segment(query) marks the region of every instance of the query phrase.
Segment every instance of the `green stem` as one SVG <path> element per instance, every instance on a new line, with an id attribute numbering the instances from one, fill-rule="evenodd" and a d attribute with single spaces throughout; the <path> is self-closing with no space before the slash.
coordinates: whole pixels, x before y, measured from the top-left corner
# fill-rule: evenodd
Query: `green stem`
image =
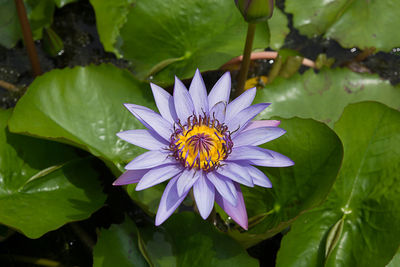
<path id="1" fill-rule="evenodd" d="M 238 84 L 237 88 L 236 93 L 237 96 L 244 92 L 244 87 L 247 77 L 250 63 L 250 59 L 253 43 L 255 33 L 256 25 L 257 24 L 249 23 L 247 33 L 245 46 L 243 54 L 243 57 L 239 74 L 238 79 Z"/>
<path id="2" fill-rule="evenodd" d="M 22 0 L 15 0 L 15 4 L 16 6 L 17 12 L 21 26 L 24 41 L 27 51 L 31 64 L 33 73 L 35 77 L 41 75 L 42 71 L 40 66 L 36 49 L 35 45 L 33 40 L 32 33 L 27 16 L 26 11 L 24 4 Z"/>

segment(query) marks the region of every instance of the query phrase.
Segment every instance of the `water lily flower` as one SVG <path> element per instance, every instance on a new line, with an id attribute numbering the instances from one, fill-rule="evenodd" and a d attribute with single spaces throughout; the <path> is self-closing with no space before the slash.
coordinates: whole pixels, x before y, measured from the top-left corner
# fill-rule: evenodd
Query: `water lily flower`
<path id="1" fill-rule="evenodd" d="M 132 160 L 124 169 L 128 170 L 115 181 L 114 185 L 137 183 L 136 190 L 142 190 L 163 182 L 169 180 L 161 199 L 156 216 L 156 225 L 163 223 L 175 210 L 185 198 L 191 189 L 200 215 L 206 219 L 212 211 L 215 201 L 222 207 L 229 216 L 245 229 L 248 229 L 248 220 L 240 184 L 251 187 L 255 185 L 268 188 L 272 186 L 265 174 L 252 165 L 276 167 L 290 166 L 294 164 L 289 158 L 274 151 L 258 147 L 259 145 L 277 138 L 285 133 L 283 129 L 276 127 L 280 121 L 250 121 L 268 106 L 268 102 L 251 105 L 256 93 L 256 88 L 249 89 L 229 104 L 231 81 L 229 72 L 225 73 L 214 86 L 208 95 L 199 70 L 197 70 L 188 91 L 180 80 L 176 77 L 173 96 L 157 85 L 150 84 L 160 115 L 147 107 L 131 104 L 125 104 L 126 108 L 148 129 L 129 130 L 116 134 L 122 139 L 132 144 L 150 150 Z"/>

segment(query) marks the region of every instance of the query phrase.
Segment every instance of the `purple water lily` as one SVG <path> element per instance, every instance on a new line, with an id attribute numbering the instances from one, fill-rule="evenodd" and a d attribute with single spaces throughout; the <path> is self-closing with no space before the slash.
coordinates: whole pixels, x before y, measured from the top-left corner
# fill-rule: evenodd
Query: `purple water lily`
<path id="1" fill-rule="evenodd" d="M 126 107 L 148 130 L 130 130 L 118 133 L 118 137 L 130 143 L 149 150 L 126 165 L 127 171 L 115 181 L 114 185 L 137 183 L 136 190 L 142 190 L 170 179 L 162 196 L 156 216 L 156 226 L 162 223 L 177 209 L 192 187 L 195 201 L 200 215 L 205 219 L 209 216 L 216 201 L 232 219 L 245 229 L 248 229 L 248 220 L 240 184 L 252 187 L 256 185 L 268 188 L 272 186 L 265 174 L 252 165 L 275 167 L 290 166 L 294 164 L 290 159 L 276 152 L 256 146 L 278 138 L 286 132 L 277 126 L 280 121 L 250 121 L 258 114 L 270 105 L 266 103 L 251 105 L 256 93 L 256 88 L 249 89 L 229 104 L 231 85 L 231 78 L 227 71 L 214 86 L 208 96 L 200 71 L 197 70 L 188 91 L 179 79 L 175 77 L 175 83 L 173 96 L 157 85 L 150 84 L 160 115 L 149 108 L 133 104 L 125 104 Z"/>

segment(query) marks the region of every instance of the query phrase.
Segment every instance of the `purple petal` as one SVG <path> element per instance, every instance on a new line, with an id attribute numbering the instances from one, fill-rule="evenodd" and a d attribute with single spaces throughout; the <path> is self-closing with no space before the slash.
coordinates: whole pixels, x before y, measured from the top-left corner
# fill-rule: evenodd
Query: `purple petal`
<path id="1" fill-rule="evenodd" d="M 209 107 L 213 107 L 216 103 L 223 101 L 222 102 L 228 103 L 231 89 L 231 80 L 230 73 L 226 72 L 217 82 L 212 89 L 208 97 Z"/>
<path id="2" fill-rule="evenodd" d="M 238 197 L 237 198 L 238 201 L 236 206 L 232 205 L 217 193 L 215 197 L 215 199 L 219 206 L 235 221 L 243 228 L 246 230 L 248 229 L 248 221 L 247 214 L 243 197 L 239 184 L 235 184 L 235 189 L 236 187 Z"/>
<path id="3" fill-rule="evenodd" d="M 165 120 L 162 116 L 152 110 L 145 107 L 133 104 L 125 104 L 125 107 L 140 121 L 148 128 L 153 130 L 162 137 L 168 141 L 171 137 L 173 125 L 169 121 Z"/>
<path id="4" fill-rule="evenodd" d="M 257 121 L 252 121 L 247 124 L 247 126 L 242 130 L 245 131 L 256 128 L 265 127 L 275 127 L 279 126 L 280 122 L 281 121 L 275 120 L 255 120 Z"/>
<path id="5" fill-rule="evenodd" d="M 169 183 L 167 185 L 162 196 L 158 209 L 156 217 L 155 224 L 157 226 L 161 224 L 171 215 L 184 199 L 189 191 L 185 192 L 181 197 L 178 196 L 176 183 L 178 178 L 176 177 L 172 179 L 171 179 Z"/>
<path id="6" fill-rule="evenodd" d="M 146 173 L 139 182 L 137 186 L 136 187 L 136 191 L 139 191 L 153 186 L 169 179 L 182 172 L 182 169 L 180 165 L 176 164 L 170 164 L 168 165 L 164 165 L 153 168 Z"/>
<path id="7" fill-rule="evenodd" d="M 199 212 L 203 219 L 207 218 L 211 212 L 214 205 L 215 192 L 213 184 L 210 182 L 208 180 L 202 171 L 200 171 L 200 176 L 196 183 L 194 184 L 193 188 L 193 192 L 194 196 Z"/>
<path id="8" fill-rule="evenodd" d="M 184 192 L 187 192 L 199 178 L 199 172 L 195 172 L 197 171 L 194 169 L 190 169 L 192 170 L 185 169 L 182 173 L 178 179 L 177 184 L 177 188 L 178 196 L 182 196 Z"/>
<path id="9" fill-rule="evenodd" d="M 214 172 L 210 172 L 206 174 L 206 175 L 209 180 L 214 186 L 217 190 L 220 195 L 232 205 L 235 206 L 237 205 L 237 194 L 236 190 L 231 190 L 231 188 L 230 184 L 233 185 L 232 181 L 230 179 L 218 174 L 218 173 Z"/>
<path id="10" fill-rule="evenodd" d="M 203 80 L 200 71 L 197 69 L 195 74 L 193 78 L 189 89 L 189 93 L 193 102 L 194 107 L 196 114 L 197 115 L 201 115 L 204 113 L 208 114 L 209 108 L 208 104 L 207 91 Z"/>
<path id="11" fill-rule="evenodd" d="M 150 83 L 150 84 L 156 104 L 157 107 L 162 117 L 169 121 L 169 122 L 173 123 L 177 121 L 177 117 L 174 105 L 173 98 L 169 93 L 162 88 L 152 83 Z"/>
<path id="12" fill-rule="evenodd" d="M 122 132 L 117 133 L 117 136 L 122 139 L 130 143 L 143 148 L 150 150 L 158 150 L 163 148 L 168 147 L 168 142 L 167 142 L 163 139 L 155 135 L 153 135 L 147 130 L 142 129 L 138 129 L 136 130 L 130 130 Z"/>
<path id="13" fill-rule="evenodd" d="M 228 121 L 225 120 L 225 124 L 229 127 L 228 128 L 231 132 L 237 130 L 233 135 L 233 136 L 238 134 L 241 130 L 243 130 L 244 126 L 258 114 L 270 105 L 271 104 L 265 103 L 260 103 L 255 105 L 254 105 L 244 109 L 244 110 L 240 111 L 236 116 Z"/>
<path id="14" fill-rule="evenodd" d="M 232 149 L 232 153 L 230 154 L 226 160 L 230 161 L 251 160 L 266 160 L 273 159 L 273 155 L 269 152 L 269 150 L 254 146 L 238 146 L 240 147 L 235 147 Z"/>
<path id="15" fill-rule="evenodd" d="M 123 185 L 135 183 L 139 182 L 139 180 L 150 170 L 148 169 L 144 169 L 140 170 L 129 170 L 125 172 L 115 181 L 114 181 L 113 185 Z"/>
<path id="16" fill-rule="evenodd" d="M 194 114 L 194 107 L 192 99 L 189 93 L 183 83 L 176 77 L 175 78 L 174 92 L 173 96 L 176 113 L 178 118 L 182 123 L 186 121 L 188 117 Z"/>
<path id="17" fill-rule="evenodd" d="M 149 151 L 142 154 L 137 157 L 125 166 L 125 169 L 130 170 L 135 170 L 152 168 L 157 166 L 166 164 L 171 163 L 176 163 L 176 161 L 174 158 L 170 157 L 168 153 L 155 150 L 153 151 Z"/>
<path id="18" fill-rule="evenodd" d="M 256 88 L 252 88 L 247 90 L 238 97 L 228 104 L 227 109 L 227 114 L 226 119 L 227 121 L 233 118 L 237 114 L 244 109 L 250 106 L 253 101 L 256 94 Z"/>
<path id="19" fill-rule="evenodd" d="M 246 167 L 250 175 L 253 180 L 254 184 L 259 186 L 267 188 L 271 188 L 272 186 L 272 184 L 268 178 L 262 171 L 257 168 L 250 165 Z"/>
<path id="20" fill-rule="evenodd" d="M 209 114 L 210 114 L 211 117 L 216 119 L 220 122 L 222 122 L 225 120 L 226 108 L 226 103 L 224 102 L 218 102 L 218 103 L 214 105 L 211 109 Z"/>
<path id="21" fill-rule="evenodd" d="M 232 140 L 235 146 L 236 147 L 250 145 L 255 146 L 260 145 L 275 139 L 283 135 L 286 131 L 280 128 L 276 127 L 262 127 L 260 128 L 256 128 L 245 131 L 243 131 L 237 135 Z"/>
<path id="22" fill-rule="evenodd" d="M 272 167 L 286 167 L 291 166 L 295 164 L 291 159 L 281 154 L 271 150 L 266 149 L 262 149 L 264 150 L 266 154 L 270 155 L 272 157 L 267 157 L 264 159 L 251 159 L 249 160 L 250 164 L 261 166 Z"/>
<path id="23" fill-rule="evenodd" d="M 254 186 L 253 182 L 247 170 L 240 165 L 236 163 L 232 162 L 226 162 L 226 164 L 220 167 L 216 170 L 217 173 L 230 179 L 236 182 L 243 184 L 247 186 L 252 187 Z"/>

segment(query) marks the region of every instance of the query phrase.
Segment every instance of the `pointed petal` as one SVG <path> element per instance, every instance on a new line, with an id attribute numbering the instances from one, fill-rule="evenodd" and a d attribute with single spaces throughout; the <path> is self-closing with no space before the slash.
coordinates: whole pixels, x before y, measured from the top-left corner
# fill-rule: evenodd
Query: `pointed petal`
<path id="1" fill-rule="evenodd" d="M 125 172 L 115 181 L 114 181 L 113 185 L 123 185 L 135 183 L 139 182 L 139 180 L 150 170 L 148 169 L 143 169 L 139 170 L 129 170 Z"/>
<path id="2" fill-rule="evenodd" d="M 283 135 L 286 131 L 280 128 L 276 127 L 262 127 L 260 128 L 256 128 L 245 131 L 243 131 L 237 135 L 232 140 L 235 146 L 236 147 L 250 145 L 255 146 L 260 145 L 275 139 Z"/>
<path id="3" fill-rule="evenodd" d="M 234 162 L 226 162 L 226 164 L 220 167 L 216 170 L 217 173 L 230 179 L 236 182 L 243 184 L 247 186 L 252 187 L 254 186 L 253 182 L 247 170 L 240 165 Z"/>
<path id="4" fill-rule="evenodd" d="M 224 102 L 218 102 L 218 103 L 214 105 L 211 109 L 209 115 L 210 113 L 211 118 L 214 118 L 218 120 L 218 121 L 222 123 L 225 119 L 226 111 L 226 103 Z"/>
<path id="5" fill-rule="evenodd" d="M 275 127 L 279 126 L 280 122 L 281 121 L 275 120 L 255 120 L 257 121 L 252 121 L 247 124 L 247 126 L 242 130 L 245 131 L 256 128 L 265 127 Z"/>
<path id="6" fill-rule="evenodd" d="M 183 83 L 176 77 L 175 78 L 174 92 L 173 96 L 176 113 L 178 118 L 181 122 L 185 122 L 189 116 L 193 115 L 195 111 L 192 99 L 189 93 Z"/>
<path id="7" fill-rule="evenodd" d="M 233 206 L 227 201 L 217 193 L 215 197 L 216 201 L 221 208 L 235 221 L 243 228 L 246 230 L 248 229 L 248 221 L 247 214 L 243 197 L 239 184 L 235 184 L 235 188 L 237 191 L 238 198 L 237 196 L 238 201 L 236 206 Z"/>
<path id="8" fill-rule="evenodd" d="M 191 84 L 189 88 L 189 93 L 193 101 L 194 108 L 196 113 L 196 115 L 201 115 L 204 113 L 208 114 L 209 110 L 207 94 L 207 91 L 203 80 L 200 71 L 197 69 L 195 74 L 192 80 Z"/>
<path id="9" fill-rule="evenodd" d="M 266 149 L 262 149 L 265 150 L 266 155 L 267 154 L 271 156 L 264 159 L 251 159 L 247 161 L 251 164 L 259 166 L 274 167 L 286 167 L 291 166 L 295 164 L 291 159 L 277 152 L 270 150 Z"/>
<path id="10" fill-rule="evenodd" d="M 249 107 L 241 111 L 234 117 L 228 121 L 225 120 L 225 124 L 229 127 L 228 128 L 231 132 L 237 130 L 233 135 L 234 136 L 241 132 L 246 124 L 262 111 L 270 105 L 271 104 L 265 103 L 260 103 Z"/>
<path id="11" fill-rule="evenodd" d="M 202 171 L 199 171 L 200 175 L 199 174 L 199 178 L 193 187 L 193 192 L 194 196 L 199 212 L 203 219 L 207 218 L 211 212 L 214 205 L 215 191 L 214 187 L 212 183 L 208 181 L 206 177 Z"/>
<path id="12" fill-rule="evenodd" d="M 233 147 L 232 152 L 226 160 L 230 161 L 247 160 L 266 160 L 273 159 L 273 157 L 271 153 L 269 153 L 269 150 L 254 146 L 241 146 L 237 147 Z"/>
<path id="13" fill-rule="evenodd" d="M 167 165 L 164 165 L 153 168 L 146 173 L 139 182 L 137 186 L 136 187 L 136 191 L 139 191 L 148 188 L 165 181 L 169 179 L 182 172 L 182 169 L 180 165 L 176 164 L 171 164 Z"/>
<path id="14" fill-rule="evenodd" d="M 157 107 L 162 117 L 170 122 L 170 123 L 174 123 L 177 119 L 177 117 L 174 105 L 173 98 L 169 93 L 162 88 L 152 83 L 150 83 L 150 84 L 156 104 Z"/>
<path id="15" fill-rule="evenodd" d="M 195 172 L 197 171 L 193 169 L 190 170 L 188 169 L 185 169 L 180 176 L 177 181 L 177 188 L 178 196 L 182 196 L 184 192 L 187 192 L 199 178 L 199 172 Z"/>
<path id="16" fill-rule="evenodd" d="M 155 150 L 151 151 L 149 151 L 142 154 L 137 157 L 125 166 L 125 169 L 130 170 L 135 170 L 152 168 L 161 165 L 167 164 L 176 163 L 176 160 L 174 158 L 170 157 L 168 153 Z"/>
<path id="17" fill-rule="evenodd" d="M 142 123 L 148 128 L 153 130 L 167 141 L 169 140 L 172 133 L 173 125 L 162 117 L 162 116 L 150 109 L 145 107 L 133 104 L 125 104 L 125 107 Z"/>
<path id="18" fill-rule="evenodd" d="M 254 184 L 259 186 L 267 188 L 271 188 L 272 186 L 272 184 L 268 178 L 262 171 L 257 168 L 250 165 L 249 165 L 246 167 L 250 175 L 253 180 Z"/>
<path id="19" fill-rule="evenodd" d="M 222 102 L 228 103 L 231 89 L 231 77 L 229 72 L 226 72 L 217 82 L 214 86 L 210 92 L 208 96 L 209 107 L 213 107 L 216 103 L 223 101 Z"/>
<path id="20" fill-rule="evenodd" d="M 168 142 L 162 138 L 156 135 L 152 135 L 148 130 L 140 129 L 136 129 L 138 130 L 130 130 L 122 132 L 117 133 L 117 136 L 122 139 L 130 143 L 143 148 L 150 150 L 159 150 L 163 148 L 168 147 Z"/>
<path id="21" fill-rule="evenodd" d="M 244 109 L 250 106 L 254 99 L 256 94 L 256 88 L 252 88 L 247 90 L 238 97 L 228 104 L 227 109 L 227 114 L 226 119 L 227 121 L 235 117 L 236 113 L 237 114 Z"/>
<path id="22" fill-rule="evenodd" d="M 178 178 L 176 177 L 172 179 L 171 179 L 169 183 L 167 185 L 161 198 L 156 217 L 155 224 L 157 226 L 163 223 L 175 210 L 181 203 L 184 199 L 189 191 L 185 192 L 181 197 L 178 196 L 177 191 L 176 183 Z"/>
<path id="23" fill-rule="evenodd" d="M 232 205 L 235 206 L 237 205 L 237 194 L 236 190 L 231 191 L 231 187 L 227 185 L 229 184 L 229 183 L 233 185 L 232 181 L 230 179 L 218 174 L 218 173 L 214 172 L 210 172 L 206 174 L 206 175 L 208 179 L 214 186 L 217 190 L 220 195 Z"/>

